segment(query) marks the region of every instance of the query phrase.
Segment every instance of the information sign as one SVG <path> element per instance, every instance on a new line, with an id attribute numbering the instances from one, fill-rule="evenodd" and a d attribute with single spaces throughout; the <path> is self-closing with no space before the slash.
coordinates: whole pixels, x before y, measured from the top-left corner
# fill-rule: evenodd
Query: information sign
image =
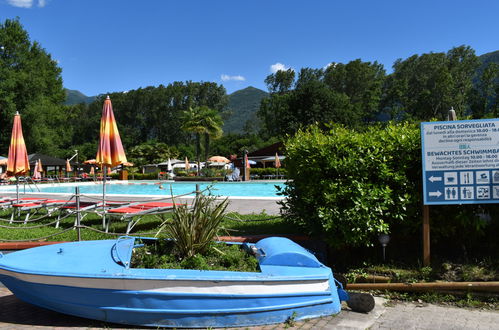
<path id="1" fill-rule="evenodd" d="M 421 122 L 422 154 L 424 205 L 437 204 L 468 204 L 499 203 L 499 119 L 487 119 L 483 120 L 452 121 L 440 122 Z"/>

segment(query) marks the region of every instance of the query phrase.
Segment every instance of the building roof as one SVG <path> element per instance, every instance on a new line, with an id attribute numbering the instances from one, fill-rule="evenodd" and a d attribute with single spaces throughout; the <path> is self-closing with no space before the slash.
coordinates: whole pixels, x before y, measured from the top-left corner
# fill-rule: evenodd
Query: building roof
<path id="1" fill-rule="evenodd" d="M 276 143 L 271 145 L 252 152 L 248 153 L 248 157 L 266 157 L 275 156 L 276 153 L 281 154 L 284 152 L 284 146 L 283 142 L 278 142 Z"/>
<path id="2" fill-rule="evenodd" d="M 33 154 L 28 155 L 30 166 L 35 164 L 36 161 L 41 160 L 43 166 L 65 166 L 66 164 L 66 160 L 46 155 L 35 153 Z M 76 164 L 72 162 L 71 162 L 71 164 Z"/>

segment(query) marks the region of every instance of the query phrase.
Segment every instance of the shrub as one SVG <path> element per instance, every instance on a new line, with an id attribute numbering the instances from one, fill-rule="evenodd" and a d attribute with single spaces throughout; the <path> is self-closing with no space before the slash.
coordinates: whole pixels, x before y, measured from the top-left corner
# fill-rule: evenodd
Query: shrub
<path id="1" fill-rule="evenodd" d="M 282 168 L 282 167 L 278 169 L 272 167 L 269 167 L 265 168 L 251 168 L 250 173 L 253 175 L 261 175 L 259 176 L 268 175 L 274 175 L 278 173 L 280 174 L 278 175 L 286 175 L 287 172 L 285 168 Z"/>
<path id="2" fill-rule="evenodd" d="M 412 124 L 390 124 L 385 127 L 379 125 L 371 126 L 360 132 L 333 125 L 327 133 L 322 131 L 315 125 L 304 131 L 300 131 L 286 142 L 286 167 L 288 179 L 283 193 L 289 197 L 282 202 L 284 219 L 306 229 L 309 233 L 320 237 L 333 247 L 370 245 L 379 233 L 389 232 L 391 224 L 402 222 L 419 214 L 420 204 L 419 190 L 421 169 L 419 128 Z"/>
<path id="3" fill-rule="evenodd" d="M 181 258 L 190 258 L 198 254 L 205 253 L 212 239 L 217 235 L 225 215 L 225 211 L 228 204 L 228 198 L 217 204 L 215 203 L 215 197 L 211 196 L 201 195 L 195 199 L 192 209 L 185 205 L 175 206 L 172 219 L 166 221 L 162 224 L 158 233 L 164 231 L 168 237 L 173 239 L 175 247 Z"/>

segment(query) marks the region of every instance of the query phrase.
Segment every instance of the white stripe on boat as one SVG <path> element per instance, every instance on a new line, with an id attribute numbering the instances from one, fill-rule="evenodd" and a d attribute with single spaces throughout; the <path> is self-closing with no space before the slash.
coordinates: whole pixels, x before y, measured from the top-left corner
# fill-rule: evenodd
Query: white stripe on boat
<path id="1" fill-rule="evenodd" d="M 0 269 L 0 274 L 10 276 L 26 282 L 41 284 L 66 286 L 82 288 L 140 291 L 172 293 L 197 293 L 220 294 L 247 295 L 274 294 L 282 294 L 316 292 L 330 292 L 329 279 L 315 280 L 289 281 L 226 281 L 204 280 L 173 280 L 112 278 L 97 278 L 77 277 L 55 276 L 27 274 L 9 271 Z"/>

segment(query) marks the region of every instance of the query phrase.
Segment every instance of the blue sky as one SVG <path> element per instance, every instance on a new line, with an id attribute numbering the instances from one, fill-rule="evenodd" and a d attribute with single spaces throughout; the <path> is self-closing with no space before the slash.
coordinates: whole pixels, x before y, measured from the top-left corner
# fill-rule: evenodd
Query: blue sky
<path id="1" fill-rule="evenodd" d="M 36 40 L 58 61 L 66 88 L 79 90 L 89 96 L 109 92 L 123 91 L 179 81 L 212 81 L 224 85 L 229 93 L 248 86 L 265 89 L 264 78 L 274 70 L 281 68 L 291 68 L 298 70 L 303 67 L 321 68 L 332 62 L 346 62 L 359 58 L 365 61 L 379 61 L 389 73 L 396 59 L 429 52 L 440 52 L 464 44 L 471 46 L 479 55 L 499 49 L 499 0 L 459 0 L 407 1 L 403 0 L 299 1 L 261 0 L 233 1 L 197 0 L 0 0 L 0 22 L 18 17 L 32 39 Z"/>

